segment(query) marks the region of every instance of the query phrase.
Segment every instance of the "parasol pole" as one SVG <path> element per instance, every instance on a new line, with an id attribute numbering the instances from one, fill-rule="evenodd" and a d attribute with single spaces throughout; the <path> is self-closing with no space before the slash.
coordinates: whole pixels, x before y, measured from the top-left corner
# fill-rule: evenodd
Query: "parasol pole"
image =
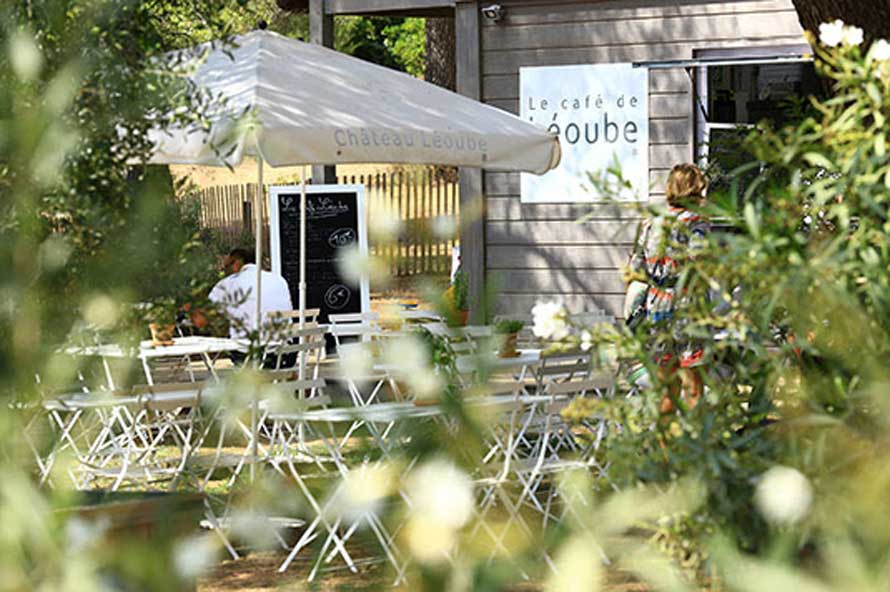
<path id="1" fill-rule="evenodd" d="M 258 166 L 257 170 L 258 188 L 254 195 L 255 243 L 256 289 L 256 322 L 257 344 L 258 348 L 262 348 L 262 286 L 262 205 L 264 197 L 264 188 L 263 171 L 264 159 L 258 152 L 257 158 Z M 258 460 L 258 406 L 259 386 L 251 404 L 251 460 L 250 475 L 251 483 L 255 480 L 256 467 Z M 264 353 L 261 353 L 257 366 L 262 367 Z"/>
<path id="2" fill-rule="evenodd" d="M 299 327 L 302 331 L 305 327 L 306 291 L 306 224 L 307 192 L 306 183 L 307 167 L 303 164 L 301 178 L 300 225 L 300 277 L 298 291 L 299 289 Z M 304 379 L 305 362 L 306 352 L 300 352 L 299 381 Z M 305 340 L 301 335 L 301 343 Z"/>

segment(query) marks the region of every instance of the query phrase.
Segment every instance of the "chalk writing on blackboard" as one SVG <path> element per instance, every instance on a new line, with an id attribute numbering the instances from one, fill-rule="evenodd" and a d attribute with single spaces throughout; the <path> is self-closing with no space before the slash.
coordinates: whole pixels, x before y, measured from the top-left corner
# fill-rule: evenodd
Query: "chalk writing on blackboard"
<path id="1" fill-rule="evenodd" d="M 365 242 L 360 216 L 360 193 L 352 188 L 328 186 L 324 188 L 307 186 L 305 244 L 300 237 L 301 199 L 299 187 L 273 192 L 277 205 L 276 227 L 273 232 L 277 242 L 278 268 L 290 287 L 294 310 L 299 307 L 300 264 L 302 245 L 305 245 L 306 307 L 320 309 L 318 322 L 327 323 L 329 314 L 361 313 L 365 288 L 355 289 L 341 276 L 340 263 L 346 248 L 353 248 Z"/>
<path id="2" fill-rule="evenodd" d="M 346 247 L 355 243 L 357 238 L 355 229 L 351 228 L 339 228 L 330 234 L 328 241 L 329 245 L 334 248 L 339 248 Z"/>
<path id="3" fill-rule="evenodd" d="M 348 206 L 337 200 L 326 197 L 321 197 L 307 202 L 307 219 L 315 219 L 335 217 L 349 212 Z"/>
<path id="4" fill-rule="evenodd" d="M 346 286 L 342 284 L 335 284 L 326 291 L 324 298 L 325 303 L 331 310 L 342 310 L 348 303 L 351 296 L 351 290 Z"/>

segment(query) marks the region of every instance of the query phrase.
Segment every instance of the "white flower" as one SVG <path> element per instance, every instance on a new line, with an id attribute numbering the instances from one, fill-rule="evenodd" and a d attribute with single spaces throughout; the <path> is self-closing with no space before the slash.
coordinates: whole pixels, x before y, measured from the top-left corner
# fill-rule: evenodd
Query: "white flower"
<path id="1" fill-rule="evenodd" d="M 871 57 L 877 61 L 886 61 L 890 60 L 890 43 L 884 39 L 880 39 L 872 45 L 871 52 Z"/>
<path id="2" fill-rule="evenodd" d="M 411 335 L 388 341 L 383 353 L 384 363 L 397 379 L 406 383 L 412 392 L 406 394 L 422 399 L 429 399 L 436 398 L 444 387 L 442 380 L 431 365 L 428 348 L 425 342 L 417 336 Z"/>
<path id="3" fill-rule="evenodd" d="M 832 23 L 824 23 L 819 26 L 819 37 L 821 42 L 828 47 L 837 47 L 844 39 L 844 23 L 840 20 L 836 20 Z"/>
<path id="4" fill-rule="evenodd" d="M 8 49 L 10 62 L 15 73 L 21 80 L 30 81 L 36 78 L 42 68 L 43 60 L 43 56 L 33 37 L 25 32 L 19 31 L 10 37 Z"/>
<path id="5" fill-rule="evenodd" d="M 805 476 L 796 469 L 783 466 L 775 466 L 767 471 L 762 477 L 756 488 L 755 497 L 755 502 L 762 515 L 769 521 L 776 524 L 792 524 L 801 520 L 808 512 L 812 503 L 813 493 L 809 482 Z"/>
<path id="6" fill-rule="evenodd" d="M 577 534 L 560 547 L 556 557 L 556 568 L 547 581 L 546 591 L 551 592 L 574 592 L 578 590 L 600 590 L 604 576 L 600 557 L 602 550 L 590 534 Z"/>
<path id="7" fill-rule="evenodd" d="M 372 374 L 374 362 L 373 355 L 368 346 L 363 343 L 348 343 L 342 345 L 339 349 L 340 366 L 343 377 L 348 380 L 354 382 L 358 382 L 367 381 Z"/>
<path id="8" fill-rule="evenodd" d="M 348 284 L 358 287 L 364 279 L 376 284 L 385 283 L 389 278 L 389 271 L 385 262 L 378 258 L 362 252 L 358 247 L 343 248 L 343 255 L 338 260 L 338 266 L 341 274 Z"/>
<path id="9" fill-rule="evenodd" d="M 580 338 L 581 340 L 581 347 L 582 351 L 588 351 L 592 347 L 593 343 L 593 336 L 589 331 L 585 330 L 581 334 Z"/>
<path id="10" fill-rule="evenodd" d="M 386 205 L 380 200 L 375 203 L 374 214 L 370 217 L 368 225 L 370 234 L 373 239 L 378 242 L 391 242 L 397 239 L 402 229 L 402 221 L 398 211 L 395 209 Z"/>
<path id="11" fill-rule="evenodd" d="M 174 568 L 181 577 L 188 579 L 196 578 L 204 574 L 216 563 L 218 556 L 218 545 L 209 533 L 190 536 L 179 541 L 175 544 L 173 554 Z"/>
<path id="12" fill-rule="evenodd" d="M 66 240 L 57 235 L 48 238 L 40 247 L 40 256 L 42 265 L 48 270 L 53 271 L 62 268 L 68 261 L 74 249 L 68 244 Z"/>
<path id="13" fill-rule="evenodd" d="M 452 239 L 456 236 L 458 228 L 454 216 L 437 216 L 431 222 L 431 228 L 434 235 L 441 240 L 448 240 Z"/>
<path id="14" fill-rule="evenodd" d="M 467 523 L 472 516 L 474 505 L 472 483 L 468 475 L 449 461 L 444 459 L 434 459 L 413 470 L 406 480 L 406 493 L 410 501 L 413 514 L 420 516 L 426 520 L 453 530 L 459 529 Z"/>
<path id="15" fill-rule="evenodd" d="M 383 354 L 384 364 L 400 377 L 407 377 L 413 374 L 431 371 L 430 362 L 426 345 L 420 338 L 414 335 L 409 335 L 402 337 L 385 341 Z"/>
<path id="16" fill-rule="evenodd" d="M 440 398 L 445 386 L 439 374 L 430 371 L 411 376 L 408 383 L 413 392 L 415 398 L 423 400 L 431 400 Z"/>
<path id="17" fill-rule="evenodd" d="M 436 459 L 425 463 L 412 471 L 405 482 L 405 491 L 410 503 L 411 513 L 405 532 L 408 546 L 416 559 L 426 563 L 437 563 L 444 560 L 457 542 L 457 531 L 469 521 L 473 512 L 474 503 L 471 480 L 464 472 L 445 459 Z"/>
<path id="18" fill-rule="evenodd" d="M 356 521 L 366 514 L 376 512 L 380 507 L 384 499 L 393 493 L 393 486 L 396 482 L 397 476 L 393 468 L 388 465 L 373 464 L 375 465 L 363 465 L 349 472 L 334 493 L 334 499 L 330 505 L 333 511 L 351 521 Z"/>
<path id="19" fill-rule="evenodd" d="M 110 297 L 104 294 L 97 294 L 90 297 L 83 306 L 83 317 L 86 322 L 100 329 L 108 329 L 114 326 L 118 320 L 120 315 L 120 309 L 118 303 Z"/>
<path id="20" fill-rule="evenodd" d="M 253 547 L 258 549 L 267 550 L 274 548 L 277 543 L 275 524 L 268 518 L 262 510 L 244 510 L 233 513 L 231 518 L 232 532 L 235 537 L 246 540 Z"/>
<path id="21" fill-rule="evenodd" d="M 407 545 L 415 559 L 421 563 L 432 564 L 440 564 L 446 560 L 450 551 L 454 548 L 457 542 L 456 532 L 447 526 L 429 519 L 421 515 L 415 514 L 408 520 L 404 530 L 404 535 Z"/>
<path id="22" fill-rule="evenodd" d="M 563 306 L 559 301 L 553 301 L 549 302 L 539 302 L 532 308 L 533 322 L 533 332 L 535 336 L 544 339 L 551 339 L 557 341 L 561 340 L 569 335 L 569 328 L 566 320 L 567 312 Z"/>
<path id="23" fill-rule="evenodd" d="M 843 34 L 843 41 L 845 45 L 854 46 L 859 46 L 863 42 L 864 36 L 862 29 L 854 26 L 844 27 Z"/>
<path id="24" fill-rule="evenodd" d="M 65 528 L 65 534 L 69 551 L 78 552 L 95 547 L 110 525 L 110 520 L 104 516 L 95 521 L 89 521 L 76 516 L 67 521 Z"/>

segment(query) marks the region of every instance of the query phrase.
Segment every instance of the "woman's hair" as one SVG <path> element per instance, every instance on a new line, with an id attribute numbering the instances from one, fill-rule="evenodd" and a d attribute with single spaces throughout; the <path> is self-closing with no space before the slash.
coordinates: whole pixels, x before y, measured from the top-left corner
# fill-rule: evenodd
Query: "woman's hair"
<path id="1" fill-rule="evenodd" d="M 707 188 L 708 182 L 705 176 L 699 168 L 693 164 L 686 163 L 674 166 L 669 175 L 666 188 L 666 196 L 668 204 L 673 207 L 685 208 L 699 201 Z"/>

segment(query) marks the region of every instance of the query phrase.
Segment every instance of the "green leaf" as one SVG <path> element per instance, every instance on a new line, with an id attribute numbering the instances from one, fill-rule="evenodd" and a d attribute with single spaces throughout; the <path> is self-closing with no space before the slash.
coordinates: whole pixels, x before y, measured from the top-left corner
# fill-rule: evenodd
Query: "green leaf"
<path id="1" fill-rule="evenodd" d="M 751 202 L 745 203 L 744 211 L 744 215 L 747 226 L 750 233 L 755 239 L 760 239 L 760 227 L 758 218 L 754 206 Z"/>
<path id="2" fill-rule="evenodd" d="M 813 166 L 821 168 L 827 171 L 831 171 L 835 169 L 835 165 L 825 156 L 822 154 L 814 152 L 810 152 L 803 156 L 803 160 Z"/>

